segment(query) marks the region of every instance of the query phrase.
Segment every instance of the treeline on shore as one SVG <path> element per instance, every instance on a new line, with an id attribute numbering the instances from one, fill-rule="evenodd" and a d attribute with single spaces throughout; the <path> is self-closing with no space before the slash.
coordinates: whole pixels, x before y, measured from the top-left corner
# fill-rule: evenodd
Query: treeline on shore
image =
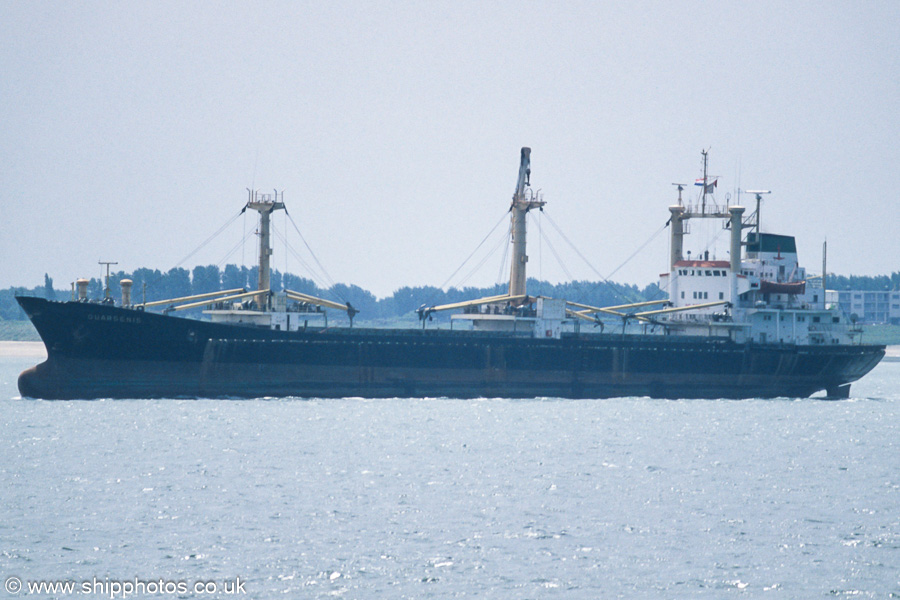
<path id="1" fill-rule="evenodd" d="M 391 295 L 380 299 L 370 292 L 358 286 L 338 283 L 323 289 L 310 279 L 273 270 L 271 274 L 271 290 L 278 291 L 288 289 L 343 303 L 349 302 L 360 312 L 357 319 L 365 321 L 388 320 L 407 317 L 422 305 L 439 305 L 507 293 L 507 283 L 488 287 L 473 287 L 441 289 L 433 286 L 403 286 Z M 142 268 L 131 273 L 119 272 L 110 274 L 110 292 L 113 299 L 120 300 L 120 281 L 127 278 L 133 281 L 132 302 L 136 304 L 239 288 L 257 289 L 258 267 L 227 265 L 224 269 L 211 265 L 194 267 L 191 271 L 175 267 L 167 272 Z M 529 278 L 528 289 L 531 294 L 563 298 L 591 305 L 602 306 L 657 299 L 664 296 L 655 283 L 641 289 L 633 285 L 605 282 L 576 281 L 558 285 Z M 56 289 L 51 277 L 45 275 L 43 284 L 33 288 L 15 287 L 0 290 L 0 320 L 19 320 L 27 318 L 14 300 L 16 295 L 29 295 L 58 300 L 71 299 L 73 291 Z M 93 277 L 88 283 L 88 299 L 102 299 L 105 294 L 105 281 Z"/>
<path id="2" fill-rule="evenodd" d="M 861 291 L 900 291 L 900 272 L 894 272 L 890 275 L 868 276 L 846 276 L 829 274 L 827 278 L 826 285 L 829 290 L 846 291 L 852 290 Z"/>
<path id="3" fill-rule="evenodd" d="M 370 292 L 357 286 L 339 283 L 323 289 L 310 279 L 273 270 L 271 277 L 271 288 L 275 291 L 288 289 L 344 303 L 349 301 L 360 313 L 359 320 L 387 320 L 407 317 L 422 305 L 438 305 L 502 294 L 507 291 L 506 283 L 488 287 L 473 287 L 441 289 L 433 286 L 403 286 L 391 295 L 380 299 Z M 194 267 L 191 271 L 183 268 L 174 268 L 166 272 L 143 268 L 127 273 L 122 271 L 110 274 L 111 295 L 118 300 L 120 296 L 119 281 L 126 278 L 133 280 L 132 302 L 136 303 L 149 302 L 237 288 L 257 289 L 258 268 L 229 264 L 223 270 L 215 265 Z M 559 284 L 529 279 L 528 286 L 530 294 L 561 298 L 596 306 L 605 306 L 658 299 L 665 296 L 655 283 L 642 288 L 632 285 L 609 282 L 577 281 Z M 10 321 L 26 319 L 15 300 L 15 295 L 30 295 L 59 300 L 71 299 L 73 291 L 56 289 L 51 277 L 45 275 L 43 284 L 33 288 L 15 287 L 0 290 L 0 319 Z M 890 275 L 870 276 L 828 275 L 827 287 L 833 290 L 856 290 L 873 291 L 900 290 L 900 271 Z M 88 298 L 103 299 L 105 284 L 101 279 L 91 278 L 88 287 Z"/>

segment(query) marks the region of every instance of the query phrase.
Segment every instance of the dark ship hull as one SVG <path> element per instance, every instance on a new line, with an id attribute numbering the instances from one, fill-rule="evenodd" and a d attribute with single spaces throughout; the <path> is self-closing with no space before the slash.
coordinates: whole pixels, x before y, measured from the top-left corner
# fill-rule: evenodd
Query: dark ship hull
<path id="1" fill-rule="evenodd" d="M 852 383 L 870 371 L 884 355 L 884 345 L 805 346 L 772 344 L 738 344 L 726 339 L 686 336 L 627 336 L 612 334 L 565 334 L 558 340 L 469 331 L 376 329 L 312 329 L 293 332 L 206 322 L 87 302 L 56 302 L 21 296 L 18 301 L 36 327 L 48 350 L 48 360 L 20 374 L 18 385 L 22 396 L 47 399 L 246 397 L 283 396 L 312 397 L 414 397 L 603 398 L 627 396 L 666 398 L 737 398 L 805 397 L 825 389 L 829 396 L 846 396 Z"/>

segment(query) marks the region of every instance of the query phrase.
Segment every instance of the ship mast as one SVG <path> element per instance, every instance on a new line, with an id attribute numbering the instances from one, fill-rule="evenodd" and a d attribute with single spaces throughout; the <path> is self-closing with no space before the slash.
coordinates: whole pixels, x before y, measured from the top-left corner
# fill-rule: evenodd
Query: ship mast
<path id="1" fill-rule="evenodd" d="M 755 219 L 755 238 L 758 242 L 760 238 L 760 214 L 762 195 L 771 194 L 771 190 L 745 190 L 746 193 L 753 194 L 755 195 L 756 204 Z"/>
<path id="2" fill-rule="evenodd" d="M 248 190 L 249 199 L 246 207 L 257 211 L 260 215 L 260 228 L 259 232 L 260 244 L 259 248 L 258 291 L 267 293 L 270 289 L 270 258 L 272 251 L 270 240 L 270 216 L 273 211 L 286 208 L 282 201 L 284 195 L 276 190 L 273 194 L 262 194 L 255 190 Z M 262 298 L 258 303 L 263 304 Z"/>
<path id="3" fill-rule="evenodd" d="M 701 214 L 706 214 L 706 205 L 708 185 L 708 153 L 706 150 L 702 150 L 703 164 L 702 196 Z"/>
<path id="4" fill-rule="evenodd" d="M 530 148 L 524 146 L 521 150 L 520 167 L 517 184 L 510 208 L 511 216 L 511 231 L 513 248 L 509 288 L 509 296 L 513 297 L 526 295 L 526 265 L 528 258 L 526 254 L 526 213 L 533 208 L 542 208 L 545 203 L 541 200 L 535 200 L 533 194 L 526 194 L 530 184 Z"/>

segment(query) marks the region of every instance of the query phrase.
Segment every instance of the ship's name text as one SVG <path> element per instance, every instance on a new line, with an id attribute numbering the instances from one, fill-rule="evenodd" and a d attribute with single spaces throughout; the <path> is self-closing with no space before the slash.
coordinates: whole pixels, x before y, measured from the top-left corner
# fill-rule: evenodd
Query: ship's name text
<path id="1" fill-rule="evenodd" d="M 127 323 L 141 323 L 142 321 L 141 317 L 137 317 L 112 315 L 88 315 L 88 320 Z"/>

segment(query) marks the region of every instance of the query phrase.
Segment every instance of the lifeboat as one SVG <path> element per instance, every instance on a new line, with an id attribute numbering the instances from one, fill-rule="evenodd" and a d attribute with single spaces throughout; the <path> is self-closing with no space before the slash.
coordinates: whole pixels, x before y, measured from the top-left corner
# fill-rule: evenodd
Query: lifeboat
<path id="1" fill-rule="evenodd" d="M 795 282 L 777 282 L 766 280 L 761 280 L 759 291 L 763 293 L 775 293 L 795 295 L 799 295 L 805 293 L 805 281 Z"/>

